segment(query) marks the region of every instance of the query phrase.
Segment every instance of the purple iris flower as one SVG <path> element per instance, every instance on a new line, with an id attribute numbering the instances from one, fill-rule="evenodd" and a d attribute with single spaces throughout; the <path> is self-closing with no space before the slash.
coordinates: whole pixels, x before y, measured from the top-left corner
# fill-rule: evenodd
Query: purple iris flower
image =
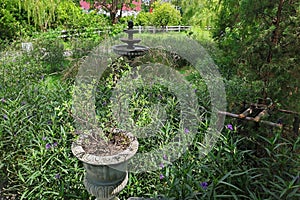
<path id="1" fill-rule="evenodd" d="M 200 185 L 202 188 L 202 189 L 206 190 L 208 186 L 208 183 L 206 182 L 201 182 Z"/>
<path id="2" fill-rule="evenodd" d="M 51 144 L 49 143 L 47 143 L 45 147 L 46 149 L 50 149 L 51 148 Z"/>
<path id="3" fill-rule="evenodd" d="M 232 131 L 234 130 L 233 127 L 233 125 L 229 124 L 225 126 L 227 127 L 226 128 Z"/>
<path id="4" fill-rule="evenodd" d="M 161 180 L 165 178 L 163 174 L 160 174 L 160 177 L 159 177 Z"/>
<path id="5" fill-rule="evenodd" d="M 164 160 L 168 160 L 167 154 L 166 156 L 164 153 L 163 158 Z"/>
<path id="6" fill-rule="evenodd" d="M 189 133 L 189 129 L 188 128 L 184 128 L 184 131 L 186 134 Z"/>
<path id="7" fill-rule="evenodd" d="M 61 177 L 59 173 L 55 175 L 55 178 L 58 179 Z"/>

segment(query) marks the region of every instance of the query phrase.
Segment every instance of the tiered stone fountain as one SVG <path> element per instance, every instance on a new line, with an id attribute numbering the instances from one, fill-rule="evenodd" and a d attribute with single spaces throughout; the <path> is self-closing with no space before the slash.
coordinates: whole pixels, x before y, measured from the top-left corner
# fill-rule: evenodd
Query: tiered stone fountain
<path id="1" fill-rule="evenodd" d="M 133 27 L 134 25 L 132 21 L 129 21 L 128 24 L 128 29 L 123 32 L 126 32 L 128 34 L 128 38 L 121 38 L 120 40 L 127 44 L 121 45 L 116 45 L 112 47 L 115 53 L 119 55 L 128 57 L 131 60 L 135 58 L 136 57 L 141 56 L 147 53 L 149 49 L 149 47 L 140 45 L 135 45 L 141 41 L 141 39 L 137 39 L 133 38 L 133 34 L 138 32 L 138 30 L 134 30 Z"/>

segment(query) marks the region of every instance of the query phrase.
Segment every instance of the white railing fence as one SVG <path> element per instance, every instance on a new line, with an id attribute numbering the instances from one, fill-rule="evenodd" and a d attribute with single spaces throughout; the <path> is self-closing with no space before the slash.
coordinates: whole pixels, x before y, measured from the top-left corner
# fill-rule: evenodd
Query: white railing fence
<path id="1" fill-rule="evenodd" d="M 139 33 L 146 33 L 144 32 L 151 33 L 170 32 L 180 32 L 188 30 L 192 27 L 190 26 L 184 26 L 181 25 L 177 26 L 167 26 L 163 27 L 147 26 L 136 26 L 133 28 L 139 31 Z M 102 29 L 84 30 L 63 30 L 59 33 L 61 34 L 59 37 L 64 39 L 69 38 L 76 37 L 89 33 L 101 35 L 107 33 L 109 33 L 110 29 L 111 28 L 105 28 L 107 29 Z"/>
<path id="2" fill-rule="evenodd" d="M 178 25 L 180 26 L 167 26 L 163 27 L 147 26 L 139 26 L 133 27 L 138 30 L 139 30 L 139 33 L 147 32 L 151 33 L 166 32 L 179 32 L 188 30 L 192 27 L 190 26 L 184 26 Z"/>

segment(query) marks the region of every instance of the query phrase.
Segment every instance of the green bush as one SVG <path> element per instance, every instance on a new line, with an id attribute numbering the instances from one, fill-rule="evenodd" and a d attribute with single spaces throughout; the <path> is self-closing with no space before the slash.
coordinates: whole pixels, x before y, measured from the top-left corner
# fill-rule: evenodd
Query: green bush
<path id="1" fill-rule="evenodd" d="M 93 28 L 102 29 L 106 27 L 109 23 L 108 19 L 102 15 L 97 14 L 96 11 L 91 11 L 88 13 L 83 12 L 81 8 L 72 1 L 63 1 L 59 3 L 56 13 L 57 13 L 58 26 L 62 27 L 64 29 L 80 29 Z"/>
<path id="2" fill-rule="evenodd" d="M 9 0 L 4 0 L 1 2 L 0 9 L 0 33 L 1 31 L 0 37 L 0 41 L 3 40 L 7 40 L 11 41 L 21 36 L 25 36 L 31 33 L 32 31 L 32 27 L 25 22 L 27 22 L 25 19 L 24 12 L 23 10 L 19 10 L 18 1 L 19 0 L 15 0 L 7 1 Z"/>
<path id="3" fill-rule="evenodd" d="M 59 34 L 60 33 L 52 31 L 54 32 L 47 32 L 39 35 L 37 39 L 33 42 L 33 46 L 34 48 L 32 52 L 29 53 L 33 56 L 34 56 L 38 59 L 44 63 L 45 68 L 48 73 L 53 73 L 58 72 L 64 69 L 65 60 L 64 53 L 64 45 L 62 39 L 59 38 Z"/>
<path id="4" fill-rule="evenodd" d="M 181 16 L 179 11 L 175 9 L 175 8 L 172 4 L 168 3 L 155 2 L 153 13 L 152 21 L 153 25 L 158 26 L 165 26 L 178 25 L 180 24 Z"/>
<path id="5" fill-rule="evenodd" d="M 97 43 L 93 40 L 89 38 L 75 38 L 69 41 L 71 42 L 72 56 L 74 58 L 82 58 L 83 56 L 87 56 L 91 51 L 94 47 L 96 47 L 98 43 Z"/>
<path id="6" fill-rule="evenodd" d="M 149 12 L 145 12 L 143 11 L 139 13 L 135 19 L 135 24 L 137 25 L 144 26 L 148 26 L 152 25 L 153 17 L 153 15 Z"/>

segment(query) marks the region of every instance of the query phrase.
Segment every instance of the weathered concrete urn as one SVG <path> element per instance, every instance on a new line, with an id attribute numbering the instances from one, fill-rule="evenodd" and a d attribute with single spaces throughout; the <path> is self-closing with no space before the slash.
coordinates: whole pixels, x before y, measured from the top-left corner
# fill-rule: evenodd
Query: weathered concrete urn
<path id="1" fill-rule="evenodd" d="M 130 142 L 128 147 L 124 150 L 114 155 L 105 156 L 101 156 L 93 155 L 88 153 L 84 150 L 83 145 L 86 141 L 87 135 L 80 135 L 77 141 L 73 143 L 71 148 L 72 152 L 79 160 L 83 162 L 84 167 L 86 171 L 84 179 L 84 184 L 88 192 L 97 198 L 97 200 L 107 200 L 118 199 L 116 196 L 126 185 L 128 181 L 128 177 L 127 164 L 130 158 L 134 156 L 138 149 L 138 142 L 136 138 L 130 133 L 123 133 L 128 138 Z"/>

